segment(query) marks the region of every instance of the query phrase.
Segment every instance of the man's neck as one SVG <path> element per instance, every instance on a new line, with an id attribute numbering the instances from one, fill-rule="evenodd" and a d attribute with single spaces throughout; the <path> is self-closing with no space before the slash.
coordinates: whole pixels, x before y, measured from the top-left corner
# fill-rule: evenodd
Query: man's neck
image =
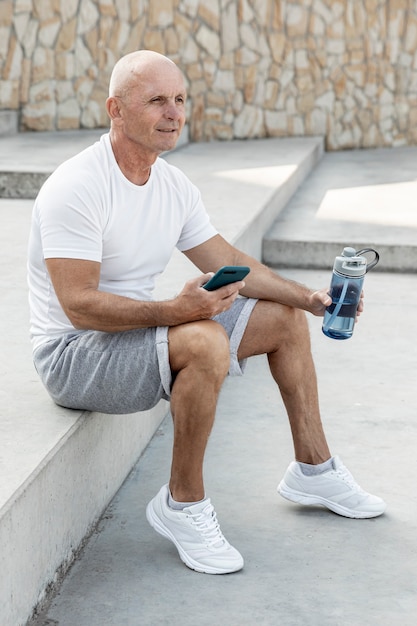
<path id="1" fill-rule="evenodd" d="M 153 163 L 155 163 L 158 154 L 145 154 L 130 142 L 126 139 L 120 141 L 110 130 L 110 141 L 114 156 L 117 163 L 124 176 L 132 183 L 139 186 L 146 184 L 149 179 Z"/>

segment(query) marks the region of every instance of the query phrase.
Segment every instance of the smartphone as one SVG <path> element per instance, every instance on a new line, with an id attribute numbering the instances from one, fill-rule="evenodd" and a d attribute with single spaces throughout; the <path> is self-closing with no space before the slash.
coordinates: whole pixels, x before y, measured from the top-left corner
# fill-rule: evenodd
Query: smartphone
<path id="1" fill-rule="evenodd" d="M 241 280 L 250 272 L 250 268 L 246 266 L 224 266 L 219 269 L 216 273 L 203 287 L 210 291 L 218 289 L 218 288 L 230 283 L 236 282 Z"/>

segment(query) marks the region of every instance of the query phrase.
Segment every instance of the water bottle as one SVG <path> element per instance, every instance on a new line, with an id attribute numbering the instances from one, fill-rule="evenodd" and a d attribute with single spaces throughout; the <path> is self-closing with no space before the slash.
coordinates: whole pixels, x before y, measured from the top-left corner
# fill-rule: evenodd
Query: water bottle
<path id="1" fill-rule="evenodd" d="M 353 247 L 345 247 L 341 255 L 335 258 L 329 294 L 332 299 L 332 304 L 327 307 L 325 312 L 322 329 L 323 333 L 330 338 L 341 340 L 350 338 L 353 333 L 357 310 L 363 285 L 365 274 L 379 262 L 379 255 L 377 251 L 371 248 L 366 248 L 357 252 Z M 364 254 L 373 253 L 375 258 L 369 263 Z"/>

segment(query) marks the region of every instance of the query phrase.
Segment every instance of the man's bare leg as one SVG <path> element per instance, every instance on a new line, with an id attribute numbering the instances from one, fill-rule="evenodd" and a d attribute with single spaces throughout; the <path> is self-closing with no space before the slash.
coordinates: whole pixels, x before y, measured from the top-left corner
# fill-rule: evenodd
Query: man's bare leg
<path id="1" fill-rule="evenodd" d="M 146 513 L 148 521 L 157 532 L 171 541 L 176 547 L 182 561 L 193 570 L 210 574 L 223 574 L 238 571 L 245 565 L 241 554 L 227 540 L 221 531 L 214 508 L 204 491 L 203 476 L 204 454 L 214 419 L 219 391 L 229 368 L 229 340 L 223 328 L 215 322 L 208 320 L 170 328 L 169 333 L 170 364 L 174 374 L 174 381 L 171 393 L 171 408 L 174 425 L 174 444 L 169 489 L 175 502 L 171 501 L 167 485 L 162 486 L 158 494 L 147 504 Z"/>
<path id="2" fill-rule="evenodd" d="M 258 354 L 267 354 L 272 375 L 279 387 L 288 415 L 292 433 L 296 460 L 311 464 L 318 464 L 328 460 L 331 456 L 324 433 L 320 416 L 316 374 L 311 352 L 309 330 L 304 312 L 271 302 L 259 301 L 255 307 L 242 340 L 238 354 L 239 358 L 244 358 Z"/>
<path id="3" fill-rule="evenodd" d="M 174 441 L 171 471 L 170 488 L 174 500 L 181 502 L 194 502 L 204 498 L 203 463 L 205 451 L 214 420 L 219 392 L 229 369 L 229 340 L 223 328 L 215 322 L 208 320 L 169 328 L 169 344 L 170 364 L 175 377 L 171 395 L 171 409 L 174 425 Z"/>

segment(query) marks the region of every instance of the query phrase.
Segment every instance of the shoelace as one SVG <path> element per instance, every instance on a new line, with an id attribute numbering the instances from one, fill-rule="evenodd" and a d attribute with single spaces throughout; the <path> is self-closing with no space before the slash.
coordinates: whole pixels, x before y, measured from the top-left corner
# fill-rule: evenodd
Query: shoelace
<path id="1" fill-rule="evenodd" d="M 209 504 L 202 511 L 193 514 L 189 513 L 188 515 L 197 531 L 208 546 L 219 548 L 223 546 L 226 542 L 226 541 L 221 531 L 213 505 Z"/>
<path id="2" fill-rule="evenodd" d="M 349 470 L 344 466 L 342 466 L 333 471 L 351 488 L 357 492 L 363 495 L 368 495 L 358 484 L 353 477 Z"/>

